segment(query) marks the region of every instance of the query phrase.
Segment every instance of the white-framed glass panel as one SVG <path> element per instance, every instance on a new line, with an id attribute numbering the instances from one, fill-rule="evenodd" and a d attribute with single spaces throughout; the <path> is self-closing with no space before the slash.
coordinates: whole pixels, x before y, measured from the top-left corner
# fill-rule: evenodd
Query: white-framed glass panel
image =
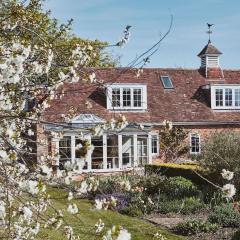
<path id="1" fill-rule="evenodd" d="M 91 138 L 91 142 L 94 147 L 94 149 L 91 157 L 92 159 L 92 169 L 103 169 L 103 137 L 101 136 L 95 136 Z"/>
<path id="2" fill-rule="evenodd" d="M 137 136 L 137 147 L 138 161 L 138 165 L 141 166 L 145 166 L 143 165 L 147 164 L 148 156 L 148 150 L 147 152 L 148 146 L 147 142 L 148 140 L 148 136 Z"/>
<path id="3" fill-rule="evenodd" d="M 118 149 L 118 135 L 107 135 L 107 168 L 110 169 L 119 168 L 119 164 Z"/>
<path id="4" fill-rule="evenodd" d="M 159 136 L 157 135 L 152 135 L 151 137 L 152 145 L 151 143 L 152 147 L 152 154 L 155 155 L 159 154 Z"/>
<path id="5" fill-rule="evenodd" d="M 78 159 L 82 158 L 83 154 L 84 156 L 85 154 L 83 151 L 85 150 L 81 147 L 83 144 L 83 140 L 76 136 L 75 137 L 75 158 Z M 87 169 L 88 167 L 88 163 L 85 159 L 85 165 L 84 163 L 83 169 Z"/>
<path id="6" fill-rule="evenodd" d="M 215 101 L 216 106 L 223 106 L 223 89 L 215 89 L 216 103 Z"/>
<path id="7" fill-rule="evenodd" d="M 147 89 L 146 85 L 140 84 L 110 84 L 112 85 L 107 85 L 107 107 L 108 109 L 119 110 L 142 110 L 147 109 Z"/>
<path id="8" fill-rule="evenodd" d="M 240 85 L 232 85 L 220 84 L 218 85 L 212 85 L 211 88 L 211 107 L 214 109 L 230 109 L 228 110 L 235 109 L 240 109 Z"/>
<path id="9" fill-rule="evenodd" d="M 123 97 L 123 107 L 131 107 L 131 89 L 129 88 L 123 88 L 122 99 Z"/>
<path id="10" fill-rule="evenodd" d="M 60 155 L 59 164 L 59 168 L 62 169 L 63 169 L 64 165 L 67 161 L 71 161 L 71 136 L 65 136 L 59 140 L 59 157 Z"/>
<path id="11" fill-rule="evenodd" d="M 235 89 L 235 106 L 240 106 L 240 89 Z"/>
<path id="12" fill-rule="evenodd" d="M 193 154 L 199 154 L 200 152 L 200 135 L 196 133 L 192 133 L 194 134 L 190 134 L 190 153 Z"/>
<path id="13" fill-rule="evenodd" d="M 134 107 L 141 107 L 142 105 L 142 89 L 133 89 L 133 103 Z"/>
<path id="14" fill-rule="evenodd" d="M 113 88 L 112 91 L 112 107 L 120 107 L 120 88 Z"/>
<path id="15" fill-rule="evenodd" d="M 232 93 L 232 89 L 228 88 L 226 88 L 225 91 L 225 106 L 232 106 L 232 101 L 233 97 Z"/>
<path id="16" fill-rule="evenodd" d="M 133 136 L 122 135 L 122 162 L 123 168 L 125 168 L 132 167 L 134 162 L 134 145 Z"/>

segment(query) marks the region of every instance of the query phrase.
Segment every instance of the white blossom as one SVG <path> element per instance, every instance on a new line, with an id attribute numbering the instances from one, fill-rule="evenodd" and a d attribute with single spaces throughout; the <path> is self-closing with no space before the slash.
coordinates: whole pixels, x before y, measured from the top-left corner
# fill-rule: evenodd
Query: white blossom
<path id="1" fill-rule="evenodd" d="M 167 120 L 164 120 L 163 123 L 163 127 L 164 125 L 167 129 L 172 130 L 173 126 L 172 122 Z"/>
<path id="2" fill-rule="evenodd" d="M 103 231 L 101 230 L 103 230 L 105 225 L 104 222 L 103 223 L 101 219 L 99 219 L 97 223 L 95 225 L 96 229 L 96 233 L 99 233 Z"/>
<path id="3" fill-rule="evenodd" d="M 32 129 L 28 129 L 28 136 L 33 136 L 34 134 L 33 130 Z"/>
<path id="4" fill-rule="evenodd" d="M 224 179 L 229 180 L 229 181 L 233 179 L 234 175 L 234 173 L 230 171 L 223 169 L 221 174 Z"/>
<path id="5" fill-rule="evenodd" d="M 29 223 L 31 221 L 33 213 L 32 211 L 29 207 L 25 206 L 22 208 L 23 214 L 24 219 L 28 221 Z"/>
<path id="6" fill-rule="evenodd" d="M 71 214 L 77 214 L 78 212 L 78 208 L 76 204 L 69 204 L 68 209 L 67 207 L 67 211 Z"/>
<path id="7" fill-rule="evenodd" d="M 232 184 L 225 184 L 222 189 L 224 197 L 228 198 L 229 199 L 233 197 L 236 193 L 236 189 L 234 185 Z"/>
<path id="8" fill-rule="evenodd" d="M 106 203 L 106 199 L 101 200 L 99 199 L 95 199 L 95 207 L 98 211 L 99 210 L 103 209 L 103 205 L 105 201 Z"/>
<path id="9" fill-rule="evenodd" d="M 6 210 L 5 206 L 6 204 L 2 201 L 0 201 L 0 219 L 3 220 L 5 219 L 6 215 Z"/>
<path id="10" fill-rule="evenodd" d="M 71 201 L 73 198 L 73 193 L 70 191 L 68 195 L 68 201 Z"/>
<path id="11" fill-rule="evenodd" d="M 52 168 L 49 167 L 45 165 L 44 165 L 40 167 L 42 168 L 41 169 L 43 173 L 47 175 L 48 178 L 50 178 L 52 174 Z"/>
<path id="12" fill-rule="evenodd" d="M 95 83 L 97 80 L 96 79 L 96 75 L 97 74 L 93 73 L 89 75 L 89 79 L 91 83 Z"/>
<path id="13" fill-rule="evenodd" d="M 131 240 L 131 234 L 125 229 L 121 227 L 119 227 L 113 226 L 112 229 L 108 230 L 106 234 L 104 235 L 103 240 Z"/>
<path id="14" fill-rule="evenodd" d="M 26 180 L 22 182 L 19 182 L 19 187 L 23 190 L 28 192 L 34 195 L 39 193 L 38 182 L 33 180 Z"/>

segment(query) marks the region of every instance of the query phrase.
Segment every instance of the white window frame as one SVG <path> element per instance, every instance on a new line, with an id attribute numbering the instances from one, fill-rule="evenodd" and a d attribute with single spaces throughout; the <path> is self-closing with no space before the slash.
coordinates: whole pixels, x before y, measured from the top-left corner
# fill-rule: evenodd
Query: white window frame
<path id="1" fill-rule="evenodd" d="M 189 138 L 190 142 L 190 154 L 197 155 L 201 153 L 201 138 L 199 133 L 190 133 L 190 140 Z M 192 149 L 192 137 L 194 136 L 198 136 L 199 140 L 199 152 L 193 152 Z"/>
<path id="2" fill-rule="evenodd" d="M 107 93 L 106 91 L 107 99 L 107 109 L 110 110 L 146 110 L 147 108 L 147 86 L 143 84 L 112 84 L 106 86 L 107 88 Z M 112 104 L 112 90 L 115 89 L 120 89 L 120 106 L 116 107 L 113 107 Z M 123 106 L 123 89 L 130 89 L 131 93 L 131 106 Z M 143 105 L 139 107 L 135 107 L 134 104 L 134 94 L 133 94 L 135 89 L 141 89 L 142 95 L 141 100 L 142 104 Z"/>
<path id="3" fill-rule="evenodd" d="M 152 143 L 153 143 L 153 139 L 156 138 L 157 142 L 157 152 L 155 153 L 153 153 L 152 148 L 153 148 L 153 144 L 151 146 L 152 147 L 151 150 L 151 154 L 154 156 L 159 155 L 160 149 L 159 143 L 160 145 L 159 138 L 159 134 L 151 134 L 151 139 Z"/>
<path id="4" fill-rule="evenodd" d="M 240 85 L 223 84 L 220 84 L 216 85 L 211 85 L 211 107 L 212 109 L 227 110 L 235 110 L 240 109 L 240 104 L 239 106 L 235 106 L 235 90 L 240 90 Z M 216 91 L 217 89 L 221 89 L 223 92 L 223 106 L 216 106 Z M 227 88 L 232 90 L 232 106 L 226 106 L 225 93 Z"/>

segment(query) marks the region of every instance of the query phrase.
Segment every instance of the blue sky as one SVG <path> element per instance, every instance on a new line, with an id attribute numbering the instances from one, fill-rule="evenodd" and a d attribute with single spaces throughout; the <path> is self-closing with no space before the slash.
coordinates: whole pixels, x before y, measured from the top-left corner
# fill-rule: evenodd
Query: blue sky
<path id="1" fill-rule="evenodd" d="M 74 18 L 73 31 L 80 37 L 94 40 L 95 39 L 116 43 L 122 35 L 122 32 L 126 25 L 131 25 L 131 38 L 129 43 L 122 49 L 112 48 L 111 52 L 115 57 L 120 56 L 122 66 L 125 66 L 137 56 L 150 47 L 158 40 L 161 33 L 163 34 L 167 29 L 170 21 L 170 11 L 174 17 L 173 27 L 171 33 L 162 43 L 160 49 L 152 58 L 148 67 L 171 67 L 198 68 L 200 64 L 200 59 L 196 56 L 208 41 L 206 22 L 214 23 L 212 42 L 217 48 L 223 52 L 220 63 L 223 68 L 233 69 L 240 68 L 240 0 L 234 0 L 147 0 L 60 0 L 46 0 L 45 5 L 45 9 L 51 9 L 53 16 L 57 18 L 62 22 L 66 22 L 70 18 Z"/>

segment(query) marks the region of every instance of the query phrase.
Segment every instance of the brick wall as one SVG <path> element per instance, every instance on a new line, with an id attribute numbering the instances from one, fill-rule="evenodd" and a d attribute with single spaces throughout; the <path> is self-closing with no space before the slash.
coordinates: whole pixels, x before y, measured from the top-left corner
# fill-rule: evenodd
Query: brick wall
<path id="1" fill-rule="evenodd" d="M 205 127 L 207 126 L 201 127 L 184 127 L 185 130 L 189 132 L 188 136 L 186 139 L 186 143 L 190 148 L 190 133 L 196 133 L 200 135 L 200 146 L 204 146 L 202 145 L 207 142 L 207 140 L 211 138 L 215 133 L 226 132 L 230 131 L 239 132 L 240 134 L 240 129 L 239 127 L 235 127 L 230 125 L 227 125 L 223 127 L 217 126 L 213 126 Z M 164 162 L 164 159 L 159 157 L 155 157 L 154 159 L 153 157 L 153 163 L 156 164 L 162 162 Z M 182 160 L 191 159 L 191 157 L 190 152 L 186 155 L 181 157 Z M 161 152 L 161 149 L 160 150 Z"/>

